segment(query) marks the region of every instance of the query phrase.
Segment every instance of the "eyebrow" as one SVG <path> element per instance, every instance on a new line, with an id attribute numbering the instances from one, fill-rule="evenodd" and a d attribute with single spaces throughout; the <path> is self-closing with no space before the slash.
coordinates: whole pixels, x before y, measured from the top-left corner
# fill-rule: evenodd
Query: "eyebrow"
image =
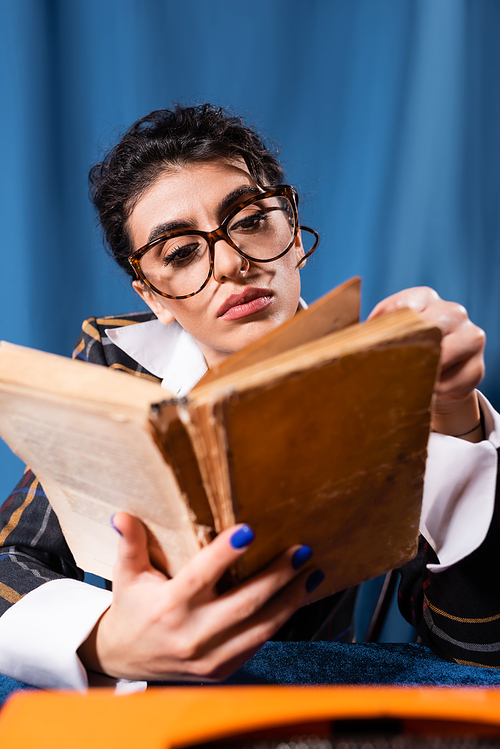
<path id="1" fill-rule="evenodd" d="M 252 195 L 261 193 L 263 191 L 257 187 L 253 187 L 249 185 L 243 185 L 235 189 L 225 196 L 219 205 L 218 211 L 219 215 L 223 215 L 230 206 L 240 198 L 245 197 L 249 197 Z"/>
<path id="2" fill-rule="evenodd" d="M 244 197 L 249 197 L 254 194 L 258 194 L 263 191 L 259 188 L 248 185 L 243 185 L 236 188 L 226 195 L 219 204 L 217 211 L 219 216 L 223 215 L 227 210 L 231 206 L 240 198 Z M 195 227 L 193 222 L 187 219 L 180 219 L 168 222 L 164 222 L 154 227 L 149 234 L 147 244 L 169 232 L 179 229 L 194 229 Z"/>

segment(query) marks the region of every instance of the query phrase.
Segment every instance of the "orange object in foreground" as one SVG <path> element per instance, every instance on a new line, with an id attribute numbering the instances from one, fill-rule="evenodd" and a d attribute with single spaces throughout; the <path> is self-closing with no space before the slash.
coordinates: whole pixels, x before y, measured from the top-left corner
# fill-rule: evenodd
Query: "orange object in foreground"
<path id="1" fill-rule="evenodd" d="M 86 695 L 63 692 L 18 693 L 9 700 L 0 714 L 0 744 L 18 749 L 78 749 L 82 748 L 105 749 L 121 748 L 164 749 L 183 746 L 277 726 L 342 719 L 383 718 L 436 721 L 476 724 L 476 728 L 498 727 L 495 733 L 500 736 L 500 688 L 439 688 L 339 686 L 323 687 L 238 686 L 234 687 L 203 687 L 157 688 L 141 694 L 115 696 L 111 689 L 94 689 Z"/>

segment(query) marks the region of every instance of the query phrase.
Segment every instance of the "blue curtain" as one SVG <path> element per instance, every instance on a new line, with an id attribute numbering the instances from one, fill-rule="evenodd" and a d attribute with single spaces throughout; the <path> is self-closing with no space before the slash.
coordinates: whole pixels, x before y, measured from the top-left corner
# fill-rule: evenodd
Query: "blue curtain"
<path id="1" fill-rule="evenodd" d="M 462 302 L 488 335 L 487 377 L 483 389 L 500 407 L 500 255 L 499 251 L 500 205 L 500 4 L 499 0 L 268 0 L 253 3 L 231 0 L 0 0 L 1 186 L 2 285 L 0 338 L 68 355 L 84 317 L 133 310 L 139 304 L 128 283 L 105 254 L 87 197 L 87 171 L 105 147 L 114 142 L 124 127 L 153 108 L 207 100 L 232 107 L 281 145 L 288 180 L 300 188 L 303 221 L 321 232 L 323 247 L 304 272 L 304 296 L 311 301 L 354 273 L 363 277 L 363 314 L 381 298 L 403 287 L 426 284 L 432 286 L 445 298 Z M 0 452 L 0 496 L 6 496 L 21 467 L 4 446 Z"/>

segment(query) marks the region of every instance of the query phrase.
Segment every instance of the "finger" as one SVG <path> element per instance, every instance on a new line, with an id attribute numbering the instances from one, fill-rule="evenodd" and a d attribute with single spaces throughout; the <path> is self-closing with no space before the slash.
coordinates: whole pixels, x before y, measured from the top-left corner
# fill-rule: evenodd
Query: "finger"
<path id="1" fill-rule="evenodd" d="M 475 389 L 481 381 L 484 375 L 484 361 L 480 358 L 475 357 L 468 360 L 446 368 L 442 373 L 436 388 L 437 407 L 442 401 L 458 401 L 467 398 Z"/>
<path id="2" fill-rule="evenodd" d="M 464 323 L 457 327 L 454 331 L 443 337 L 441 348 L 441 369 L 443 374 L 451 367 L 469 360 L 475 359 L 480 366 L 484 366 L 483 356 L 486 337 L 482 330 L 467 319 Z"/>
<path id="3" fill-rule="evenodd" d="M 426 287 L 418 287 L 400 292 L 379 303 L 372 313 L 372 317 L 403 306 L 408 306 L 415 310 L 425 319 L 439 326 L 443 334 L 440 359 L 441 376 L 437 394 L 459 399 L 467 396 L 481 380 L 484 374 L 483 354 L 485 343 L 485 333 L 470 321 L 464 306 L 455 303 L 444 301 L 432 290 Z M 455 384 L 457 388 L 456 393 L 451 392 Z"/>
<path id="4" fill-rule="evenodd" d="M 306 585 L 311 576 L 310 570 L 306 570 L 301 573 L 252 617 L 242 622 L 224 634 L 216 636 L 212 641 L 206 643 L 205 651 L 189 666 L 190 670 L 205 676 L 220 679 L 226 678 L 250 657 L 283 626 L 297 609 L 307 604 L 309 597 Z"/>
<path id="5" fill-rule="evenodd" d="M 468 323 L 470 323 L 466 309 L 462 305 L 452 302 L 445 301 L 440 298 L 429 303 L 419 314 L 426 320 L 439 326 L 444 336 L 459 330 Z"/>
<path id="6" fill-rule="evenodd" d="M 146 529 L 139 519 L 125 512 L 115 513 L 112 519 L 112 525 L 120 535 L 120 540 L 118 546 L 118 557 L 114 569 L 114 578 L 122 584 L 130 581 L 145 572 L 153 571 L 149 556 Z"/>
<path id="7" fill-rule="evenodd" d="M 305 559 L 305 563 L 311 558 L 312 553 L 309 547 L 294 546 L 285 551 L 269 564 L 263 571 L 219 597 L 214 607 L 217 622 L 225 621 L 232 626 L 249 619 L 265 605 L 297 576 L 299 568 L 295 567 L 293 562 L 299 550 L 309 549 L 309 556 Z"/>
<path id="8" fill-rule="evenodd" d="M 438 293 L 428 287 L 416 287 L 398 292 L 388 297 L 377 304 L 367 318 L 372 319 L 380 315 L 403 308 L 407 307 L 412 309 L 416 312 L 421 313 L 432 303 L 440 299 Z"/>
<path id="9" fill-rule="evenodd" d="M 195 648 L 189 652 L 186 660 L 191 662 L 207 656 L 240 631 L 246 631 L 255 617 L 259 617 L 269 604 L 273 603 L 271 620 L 267 629 L 268 637 L 274 633 L 275 629 L 287 620 L 293 611 L 293 606 L 302 605 L 307 600 L 308 590 L 312 592 L 310 581 L 319 585 L 325 575 L 319 573 L 320 579 L 316 578 L 318 570 L 312 573 L 310 567 L 300 572 L 294 564 L 298 556 L 304 564 L 310 559 L 310 548 L 297 546 L 289 549 L 270 564 L 264 571 L 237 587 L 210 602 L 203 610 L 203 636 L 197 639 Z M 294 597 L 288 592 L 283 596 L 297 575 L 303 580 Z M 289 604 L 282 610 L 274 607 L 274 601 L 278 598 L 284 604 Z M 263 643 L 252 640 L 249 647 L 258 647 Z M 308 548 L 309 556 L 305 557 L 301 553 Z M 241 648 L 245 644 L 241 639 Z"/>
<path id="10" fill-rule="evenodd" d="M 232 564 L 244 553 L 255 537 L 249 525 L 242 524 L 228 529 L 222 532 L 208 545 L 201 550 L 173 579 L 177 591 L 182 591 L 185 598 L 191 598 L 201 591 L 212 590 L 227 569 Z"/>

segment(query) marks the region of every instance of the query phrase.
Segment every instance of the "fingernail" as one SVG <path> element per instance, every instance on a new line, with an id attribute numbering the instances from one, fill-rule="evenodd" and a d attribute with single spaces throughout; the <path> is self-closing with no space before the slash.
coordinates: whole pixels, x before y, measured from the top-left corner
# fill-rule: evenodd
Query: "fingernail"
<path id="1" fill-rule="evenodd" d="M 123 536 L 122 532 L 117 528 L 114 522 L 114 515 L 112 515 L 110 521 L 111 524 L 114 530 L 121 536 Z"/>
<path id="2" fill-rule="evenodd" d="M 317 569 L 309 575 L 306 581 L 305 586 L 308 593 L 312 592 L 322 583 L 325 578 L 325 575 L 322 570 Z"/>
<path id="3" fill-rule="evenodd" d="M 253 530 L 247 525 L 244 525 L 232 534 L 230 541 L 232 547 L 236 549 L 240 549 L 245 547 L 251 544 L 255 537 Z"/>
<path id="4" fill-rule="evenodd" d="M 294 570 L 298 570 L 311 559 L 313 553 L 310 547 L 306 545 L 304 545 L 296 551 L 293 555 L 291 560 L 291 564 Z"/>

